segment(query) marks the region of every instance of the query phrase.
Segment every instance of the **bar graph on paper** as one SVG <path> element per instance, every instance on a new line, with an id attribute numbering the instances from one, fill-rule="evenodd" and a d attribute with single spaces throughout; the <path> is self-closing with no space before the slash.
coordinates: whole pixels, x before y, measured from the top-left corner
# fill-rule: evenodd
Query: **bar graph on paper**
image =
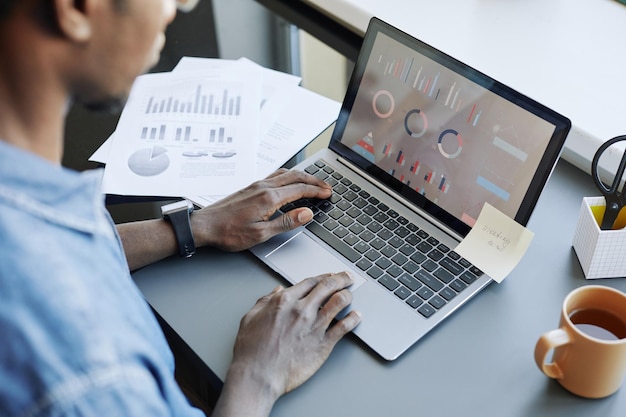
<path id="1" fill-rule="evenodd" d="M 206 91 L 207 89 L 201 85 L 197 85 L 192 91 L 182 91 L 160 96 L 155 94 L 148 96 L 144 111 L 145 115 L 165 116 L 198 115 L 218 117 L 237 117 L 241 115 L 241 106 L 242 96 L 228 88 L 224 88 Z"/>
<path id="2" fill-rule="evenodd" d="M 233 136 L 230 132 L 230 128 L 222 126 L 208 125 L 199 123 L 191 124 L 174 124 L 158 123 L 153 125 L 145 125 L 140 127 L 139 137 L 141 141 L 153 141 L 171 144 L 188 144 L 211 145 L 224 145 L 233 143 Z"/>

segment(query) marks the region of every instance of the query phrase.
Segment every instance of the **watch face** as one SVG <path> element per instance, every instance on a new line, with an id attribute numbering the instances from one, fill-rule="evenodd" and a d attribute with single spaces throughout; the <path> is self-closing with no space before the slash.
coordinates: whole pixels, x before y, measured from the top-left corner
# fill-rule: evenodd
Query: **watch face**
<path id="1" fill-rule="evenodd" d="M 165 205 L 161 207 L 162 215 L 165 216 L 169 215 L 171 213 L 183 210 L 188 210 L 190 214 L 193 210 L 193 204 L 188 200 L 183 200 L 176 202 Z"/>

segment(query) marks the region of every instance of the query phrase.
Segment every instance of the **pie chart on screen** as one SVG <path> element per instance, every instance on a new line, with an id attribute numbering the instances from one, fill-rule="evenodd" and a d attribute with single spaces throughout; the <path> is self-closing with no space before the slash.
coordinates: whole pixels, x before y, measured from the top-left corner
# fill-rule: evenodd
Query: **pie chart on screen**
<path id="1" fill-rule="evenodd" d="M 141 176 L 155 176 L 165 171 L 169 166 L 170 161 L 165 148 L 158 146 L 152 146 L 154 147 L 140 149 L 134 152 L 129 158 L 128 165 L 132 172 Z"/>

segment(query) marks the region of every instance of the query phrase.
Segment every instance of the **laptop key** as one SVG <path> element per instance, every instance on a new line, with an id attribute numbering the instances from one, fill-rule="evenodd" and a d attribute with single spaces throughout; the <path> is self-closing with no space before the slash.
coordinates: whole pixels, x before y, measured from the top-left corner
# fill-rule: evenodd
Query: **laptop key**
<path id="1" fill-rule="evenodd" d="M 433 275 L 446 284 L 451 282 L 455 277 L 455 276 L 443 268 L 438 268 L 433 274 Z"/>
<path id="2" fill-rule="evenodd" d="M 390 245 L 386 245 L 385 247 L 381 249 L 381 253 L 387 257 L 388 258 L 392 258 L 397 252 L 397 250 L 391 246 Z"/>
<path id="3" fill-rule="evenodd" d="M 362 254 L 370 250 L 370 246 L 368 245 L 364 242 L 358 242 L 353 246 L 356 251 Z"/>
<path id="4" fill-rule="evenodd" d="M 356 207 L 350 207 L 350 208 L 346 210 L 346 212 L 350 217 L 355 218 L 356 218 L 361 215 L 361 211 Z"/>
<path id="5" fill-rule="evenodd" d="M 377 251 L 373 249 L 369 249 L 365 254 L 365 257 L 371 261 L 376 261 L 379 257 L 380 259 L 381 254 Z"/>
<path id="6" fill-rule="evenodd" d="M 450 251 L 450 248 L 442 243 L 437 246 L 437 247 L 441 252 L 446 253 Z"/>
<path id="7" fill-rule="evenodd" d="M 364 258 L 362 258 L 356 263 L 357 267 L 364 271 L 368 270 L 373 264 L 368 259 Z"/>
<path id="8" fill-rule="evenodd" d="M 375 239 L 375 235 L 368 230 L 364 230 L 363 232 L 359 234 L 359 236 L 363 241 L 368 242 L 372 241 L 372 239 Z M 375 247 L 377 246 L 373 245 L 371 246 Z"/>
<path id="9" fill-rule="evenodd" d="M 477 277 L 469 271 L 465 271 L 460 277 L 462 281 L 469 285 L 470 284 L 475 281 L 476 281 Z"/>
<path id="10" fill-rule="evenodd" d="M 402 254 L 400 253 L 398 253 L 392 257 L 391 260 L 398 265 L 402 266 L 404 264 L 408 261 L 408 258 Z"/>
<path id="11" fill-rule="evenodd" d="M 436 249 L 435 249 L 428 253 L 428 257 L 434 260 L 435 261 L 437 261 L 441 260 L 444 256 L 444 254 L 438 250 Z"/>
<path id="12" fill-rule="evenodd" d="M 416 294 L 420 296 L 423 300 L 427 300 L 434 295 L 434 294 L 435 293 L 425 286 L 423 286 L 416 291 Z"/>
<path id="13" fill-rule="evenodd" d="M 328 215 L 321 211 L 314 216 L 314 220 L 319 223 L 322 223 L 328 219 L 329 217 Z"/>
<path id="14" fill-rule="evenodd" d="M 413 295 L 407 299 L 406 303 L 414 309 L 420 306 L 424 302 L 418 297 L 419 296 Z"/>
<path id="15" fill-rule="evenodd" d="M 440 290 L 439 295 L 448 301 L 452 300 L 456 295 L 456 292 L 446 287 L 441 292 Z"/>
<path id="16" fill-rule="evenodd" d="M 474 275 L 479 276 L 483 275 L 483 272 L 481 270 L 476 267 L 472 265 L 469 269 Z"/>
<path id="17" fill-rule="evenodd" d="M 458 261 L 460 259 L 460 255 L 456 252 L 454 251 L 452 251 L 447 255 L 451 258 L 456 261 Z"/>
<path id="18" fill-rule="evenodd" d="M 396 265 L 391 265 L 386 271 L 387 273 L 395 278 L 399 276 L 404 272 L 401 268 Z"/>
<path id="19" fill-rule="evenodd" d="M 376 265 L 383 269 L 387 269 L 388 267 L 392 265 L 392 263 L 389 259 L 382 257 L 376 261 Z"/>
<path id="20" fill-rule="evenodd" d="M 345 199 L 351 202 L 358 198 L 358 194 L 351 190 L 348 190 L 343 196 Z"/>
<path id="21" fill-rule="evenodd" d="M 375 237 L 370 243 L 371 246 L 379 250 L 383 248 L 386 244 L 385 241 L 377 237 Z M 361 236 L 363 239 L 363 234 Z"/>
<path id="22" fill-rule="evenodd" d="M 310 231 L 318 237 L 323 241 L 332 247 L 339 252 L 342 256 L 346 257 L 350 261 L 354 263 L 355 262 L 362 257 L 360 254 L 338 238 L 331 233 L 327 231 L 324 227 L 314 222 L 311 222 L 305 227 Z"/>
<path id="23" fill-rule="evenodd" d="M 340 238 L 344 238 L 349 232 L 348 230 L 341 226 L 339 226 L 333 230 L 333 234 L 339 237 Z"/>
<path id="24" fill-rule="evenodd" d="M 408 256 L 412 255 L 415 251 L 415 249 L 410 245 L 405 243 L 399 250 L 405 255 Z"/>
<path id="25" fill-rule="evenodd" d="M 417 311 L 421 314 L 426 318 L 428 318 L 432 316 L 436 311 L 433 307 L 428 304 L 425 304 L 421 306 Z"/>
<path id="26" fill-rule="evenodd" d="M 451 259 L 447 257 L 445 258 L 444 258 L 440 261 L 440 265 L 450 272 L 455 275 L 459 275 L 464 269 L 457 263 Z"/>
<path id="27" fill-rule="evenodd" d="M 430 235 L 426 232 L 423 230 L 418 230 L 416 233 L 420 238 L 425 239 L 429 238 Z"/>
<path id="28" fill-rule="evenodd" d="M 371 205 L 367 205 L 363 210 L 363 212 L 371 216 L 372 216 L 377 213 L 378 209 L 375 206 Z"/>
<path id="29" fill-rule="evenodd" d="M 404 286 L 400 286 L 394 293 L 397 297 L 403 300 L 407 298 L 410 294 L 411 296 L 411 291 L 405 287 Z"/>
<path id="30" fill-rule="evenodd" d="M 339 219 L 339 223 L 343 225 L 344 227 L 348 227 L 354 223 L 354 220 L 349 216 L 344 216 Z"/>
<path id="31" fill-rule="evenodd" d="M 335 221 L 336 220 L 330 219 L 323 224 L 324 228 L 325 228 L 331 231 L 340 225 Z"/>
<path id="32" fill-rule="evenodd" d="M 410 233 L 409 229 L 403 226 L 400 227 L 394 230 L 394 233 L 398 236 L 402 238 L 406 238 Z"/>
<path id="33" fill-rule="evenodd" d="M 400 285 L 395 279 L 390 276 L 386 274 L 383 274 L 378 280 L 381 284 L 389 290 L 392 291 L 396 289 Z"/>
<path id="34" fill-rule="evenodd" d="M 423 253 L 427 253 L 434 247 L 425 241 L 423 241 L 417 245 L 417 249 L 421 252 Z"/>
<path id="35" fill-rule="evenodd" d="M 320 170 L 319 169 L 317 166 L 313 165 L 310 166 L 304 169 L 304 171 L 312 175 L 313 175 Z"/>
<path id="36" fill-rule="evenodd" d="M 367 205 L 367 201 L 361 196 L 361 193 L 359 193 L 359 197 L 353 201 L 353 204 L 360 209 L 362 209 Z"/>
<path id="37" fill-rule="evenodd" d="M 367 274 L 372 277 L 372 278 L 377 279 L 385 272 L 376 266 L 372 266 L 371 268 L 367 270 Z"/>
<path id="38" fill-rule="evenodd" d="M 433 272 L 436 268 L 437 270 L 438 265 L 437 263 L 429 259 L 427 260 L 421 264 L 422 268 L 429 272 Z"/>
<path id="39" fill-rule="evenodd" d="M 397 249 L 401 247 L 404 243 L 404 242 L 402 239 L 397 236 L 392 236 L 388 241 L 388 243 L 392 246 Z"/>
<path id="40" fill-rule="evenodd" d="M 415 291 L 421 287 L 421 285 L 418 280 L 408 274 L 404 273 L 398 279 L 398 281 L 413 291 Z"/>
<path id="41" fill-rule="evenodd" d="M 456 279 L 449 284 L 451 288 L 458 292 L 460 292 L 464 290 L 467 286 L 464 282 L 459 279 Z"/>
<path id="42" fill-rule="evenodd" d="M 415 263 L 411 261 L 409 261 L 403 265 L 402 266 L 403 269 L 410 274 L 414 274 L 419 268 L 419 266 Z"/>
<path id="43" fill-rule="evenodd" d="M 426 271 L 420 270 L 415 273 L 415 277 L 419 280 L 424 284 L 434 291 L 438 292 L 444 287 L 443 283 L 433 276 Z"/>
<path id="44" fill-rule="evenodd" d="M 343 238 L 343 241 L 349 245 L 352 246 L 358 242 L 359 241 L 359 237 L 355 234 L 353 233 L 349 233 L 348 235 Z"/>
<path id="45" fill-rule="evenodd" d="M 428 303 L 437 309 L 439 309 L 443 307 L 446 303 L 446 302 L 444 299 L 437 295 L 436 295 L 429 300 L 428 299 Z"/>
<path id="46" fill-rule="evenodd" d="M 358 235 L 362 233 L 365 229 L 363 226 L 358 223 L 353 223 L 349 228 L 350 231 L 356 235 Z"/>
<path id="47" fill-rule="evenodd" d="M 427 259 L 426 255 L 425 255 L 420 252 L 414 252 L 410 257 L 411 260 L 417 264 L 419 264 L 423 262 Z"/>
<path id="48" fill-rule="evenodd" d="M 381 229 L 377 234 L 381 239 L 386 240 L 390 239 L 393 235 L 392 232 L 386 229 Z"/>

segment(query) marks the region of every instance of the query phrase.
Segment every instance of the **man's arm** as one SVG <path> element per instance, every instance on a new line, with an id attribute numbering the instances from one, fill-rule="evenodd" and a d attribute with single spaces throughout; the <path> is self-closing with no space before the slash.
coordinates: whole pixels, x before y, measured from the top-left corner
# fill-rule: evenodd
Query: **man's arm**
<path id="1" fill-rule="evenodd" d="M 313 214 L 309 208 L 296 208 L 282 215 L 272 219 L 273 215 L 281 206 L 301 198 L 328 198 L 332 193 L 332 187 L 313 176 L 300 171 L 289 171 L 282 169 L 262 180 L 258 181 L 212 205 L 192 213 L 190 220 L 196 247 L 211 246 L 228 251 L 238 251 L 247 249 L 276 235 L 302 225 L 311 220 Z M 169 222 L 159 219 L 119 224 L 117 229 L 122 241 L 130 270 L 134 270 L 176 253 L 178 250 L 174 232 Z"/>

